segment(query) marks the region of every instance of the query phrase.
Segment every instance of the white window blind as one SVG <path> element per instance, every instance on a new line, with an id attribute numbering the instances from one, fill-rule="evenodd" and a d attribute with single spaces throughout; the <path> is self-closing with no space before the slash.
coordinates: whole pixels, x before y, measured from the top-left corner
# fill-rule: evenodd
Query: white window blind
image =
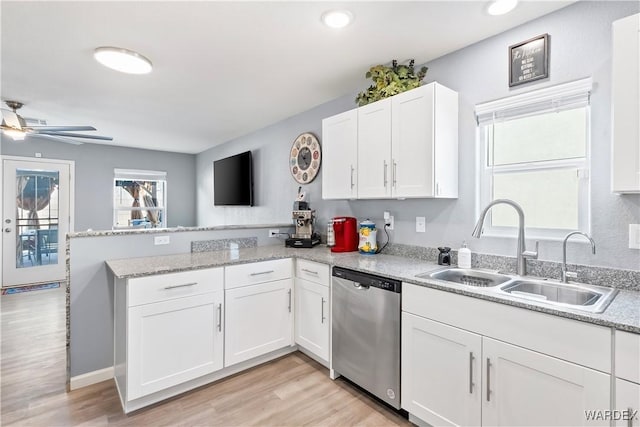
<path id="1" fill-rule="evenodd" d="M 126 169 L 120 169 L 116 168 L 114 171 L 114 178 L 118 180 L 139 180 L 158 181 L 162 181 L 167 179 L 167 173 L 163 171 L 140 170 Z"/>

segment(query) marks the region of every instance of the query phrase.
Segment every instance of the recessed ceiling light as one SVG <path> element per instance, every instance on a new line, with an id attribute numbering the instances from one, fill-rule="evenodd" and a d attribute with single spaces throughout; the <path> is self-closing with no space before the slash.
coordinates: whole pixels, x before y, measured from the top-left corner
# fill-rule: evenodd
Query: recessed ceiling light
<path id="1" fill-rule="evenodd" d="M 332 28 L 342 28 L 350 24 L 353 19 L 353 14 L 346 10 L 332 10 L 324 13 L 321 18 L 324 24 Z"/>
<path id="2" fill-rule="evenodd" d="M 495 0 L 488 5 L 487 12 L 491 15 L 501 15 L 505 14 L 509 12 L 515 8 L 519 0 Z"/>
<path id="3" fill-rule="evenodd" d="M 114 47 L 100 47 L 95 49 L 94 56 L 98 62 L 107 67 L 124 73 L 135 74 L 146 74 L 152 72 L 152 65 L 149 59 L 138 53 L 127 49 Z"/>

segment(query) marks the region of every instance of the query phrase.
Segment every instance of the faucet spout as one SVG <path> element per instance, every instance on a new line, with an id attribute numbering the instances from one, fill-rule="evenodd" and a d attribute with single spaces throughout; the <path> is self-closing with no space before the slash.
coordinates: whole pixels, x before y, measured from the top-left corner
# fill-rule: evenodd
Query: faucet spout
<path id="1" fill-rule="evenodd" d="M 472 233 L 472 236 L 476 238 L 480 238 L 482 234 L 485 219 L 488 212 L 492 207 L 498 204 L 505 204 L 514 208 L 518 215 L 518 225 L 517 248 L 516 255 L 517 261 L 516 270 L 517 274 L 522 276 L 526 275 L 526 258 L 531 258 L 536 259 L 538 254 L 537 252 L 538 244 L 536 241 L 536 251 L 526 251 L 525 243 L 524 220 L 524 213 L 520 205 L 509 199 L 496 199 L 486 206 L 481 213 Z"/>
<path id="2" fill-rule="evenodd" d="M 577 231 L 573 231 L 566 235 L 563 241 L 563 256 L 561 274 L 561 280 L 563 283 L 567 283 L 570 276 L 573 277 L 577 277 L 577 273 L 572 273 L 568 272 L 566 263 L 567 253 L 567 242 L 571 236 L 576 235 L 580 235 L 588 239 L 591 245 L 592 254 L 596 254 L 596 248 L 595 241 L 587 234 L 583 232 Z"/>

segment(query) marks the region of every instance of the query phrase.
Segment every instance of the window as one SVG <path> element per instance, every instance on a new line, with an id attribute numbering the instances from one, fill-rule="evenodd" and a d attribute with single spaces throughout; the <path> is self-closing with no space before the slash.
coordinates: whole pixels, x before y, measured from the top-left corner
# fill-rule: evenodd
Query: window
<path id="1" fill-rule="evenodd" d="M 589 171 L 590 125 L 589 95 L 591 88 L 591 79 L 585 79 L 475 106 L 476 108 L 480 154 L 478 196 L 478 212 L 495 199 L 512 199 L 522 207 L 525 213 L 525 223 L 529 237 L 546 238 L 562 238 L 568 231 L 577 230 L 589 232 Z M 514 236 L 518 220 L 515 211 L 508 206 L 498 205 L 490 210 L 485 227 L 485 234 L 497 236 Z"/>
<path id="2" fill-rule="evenodd" d="M 137 170 L 114 169 L 114 205 L 113 229 L 134 228 L 145 228 L 166 227 L 166 172 Z"/>

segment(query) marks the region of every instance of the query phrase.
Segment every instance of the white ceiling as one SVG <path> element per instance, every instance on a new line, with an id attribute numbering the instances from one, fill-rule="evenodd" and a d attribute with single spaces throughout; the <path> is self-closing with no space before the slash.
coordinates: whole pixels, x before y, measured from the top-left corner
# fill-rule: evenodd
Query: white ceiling
<path id="1" fill-rule="evenodd" d="M 189 153 L 196 153 L 259 129 L 333 99 L 365 89 L 368 85 L 363 73 L 372 65 L 413 58 L 420 64 L 474 43 L 570 4 L 574 1 L 524 1 L 508 16 L 492 17 L 485 12 L 487 1 L 434 1 L 316 2 L 176 1 L 165 2 L 147 1 L 100 2 L 6 1 L 1 3 L 1 98 L 25 102 L 22 116 L 46 119 L 49 125 L 94 125 L 99 134 L 114 136 L 113 145 Z M 91 56 L 97 46 L 116 46 L 135 50 L 151 59 L 155 68 L 150 75 L 126 75 L 102 67 Z M 339 31 L 321 25 L 320 16 L 326 10 L 345 7 L 356 16 L 352 25 Z"/>

